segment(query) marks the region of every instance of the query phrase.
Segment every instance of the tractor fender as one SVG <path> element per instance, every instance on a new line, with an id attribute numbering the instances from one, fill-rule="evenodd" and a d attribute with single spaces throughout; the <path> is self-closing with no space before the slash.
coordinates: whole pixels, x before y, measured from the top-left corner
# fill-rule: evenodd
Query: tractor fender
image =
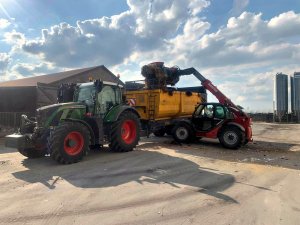
<path id="1" fill-rule="evenodd" d="M 91 126 L 86 122 L 83 120 L 69 118 L 67 119 L 62 120 L 65 121 L 76 122 L 80 123 L 86 127 L 87 127 L 88 131 L 89 130 L 91 137 L 91 145 L 95 145 L 96 141 L 95 135 L 93 130 Z"/>
<path id="2" fill-rule="evenodd" d="M 225 126 L 228 125 L 230 125 L 235 126 L 239 128 L 244 132 L 245 132 L 245 128 L 241 125 L 235 122 L 228 122 L 230 123 L 226 123 Z"/>
<path id="3" fill-rule="evenodd" d="M 125 111 L 129 111 L 135 114 L 140 118 L 140 116 L 136 109 L 130 106 L 126 105 L 118 105 L 114 107 L 113 107 L 106 115 L 104 118 L 104 123 L 109 123 L 117 121 L 120 115 Z"/>

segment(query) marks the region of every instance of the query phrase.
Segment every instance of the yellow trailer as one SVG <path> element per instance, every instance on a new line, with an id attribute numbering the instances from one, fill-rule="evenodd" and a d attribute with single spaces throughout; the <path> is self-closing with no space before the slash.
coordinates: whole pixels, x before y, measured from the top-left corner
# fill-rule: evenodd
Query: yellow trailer
<path id="1" fill-rule="evenodd" d="M 198 92 L 193 92 L 186 88 L 187 89 L 182 88 L 181 90 L 169 90 L 157 89 L 151 90 L 147 89 L 137 90 L 126 90 L 125 94 L 127 102 L 132 106 L 135 107 L 139 114 L 141 121 L 143 129 L 148 131 L 148 134 L 152 132 L 157 136 L 163 136 L 165 132 L 169 133 L 172 128 L 173 123 L 177 119 L 187 118 L 192 116 L 196 106 L 201 103 L 206 101 L 206 95 Z"/>

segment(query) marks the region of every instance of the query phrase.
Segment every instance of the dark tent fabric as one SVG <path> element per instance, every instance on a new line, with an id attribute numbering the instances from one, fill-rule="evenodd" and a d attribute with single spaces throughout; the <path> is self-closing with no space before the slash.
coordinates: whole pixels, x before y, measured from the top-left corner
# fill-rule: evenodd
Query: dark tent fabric
<path id="1" fill-rule="evenodd" d="M 0 112 L 31 112 L 35 110 L 36 106 L 36 87 L 1 87 L 0 90 Z"/>

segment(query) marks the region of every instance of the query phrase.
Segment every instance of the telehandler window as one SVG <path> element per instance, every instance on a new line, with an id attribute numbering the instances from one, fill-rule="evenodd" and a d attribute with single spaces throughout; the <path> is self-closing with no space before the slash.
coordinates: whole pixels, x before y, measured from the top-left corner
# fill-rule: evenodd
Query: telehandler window
<path id="1" fill-rule="evenodd" d="M 213 118 L 214 106 L 212 105 L 200 105 L 196 110 L 194 116 L 199 118 L 202 117 L 209 118 Z"/>
<path id="2" fill-rule="evenodd" d="M 213 116 L 214 106 L 212 105 L 206 105 L 202 111 L 201 112 L 201 116 L 204 117 L 209 118 L 213 118 Z"/>
<path id="3" fill-rule="evenodd" d="M 224 119 L 225 115 L 224 108 L 221 106 L 216 106 L 215 111 L 215 118 L 220 119 Z"/>

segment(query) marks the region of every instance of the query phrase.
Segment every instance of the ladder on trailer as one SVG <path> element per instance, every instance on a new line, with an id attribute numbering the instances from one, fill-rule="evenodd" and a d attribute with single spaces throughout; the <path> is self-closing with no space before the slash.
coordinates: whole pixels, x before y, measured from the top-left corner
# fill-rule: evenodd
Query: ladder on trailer
<path id="1" fill-rule="evenodd" d="M 148 105 L 149 107 L 148 112 L 148 116 L 149 120 L 153 121 L 154 119 L 155 121 L 155 117 L 156 101 L 156 97 L 155 93 L 154 93 L 151 91 L 150 90 L 148 101 Z"/>

